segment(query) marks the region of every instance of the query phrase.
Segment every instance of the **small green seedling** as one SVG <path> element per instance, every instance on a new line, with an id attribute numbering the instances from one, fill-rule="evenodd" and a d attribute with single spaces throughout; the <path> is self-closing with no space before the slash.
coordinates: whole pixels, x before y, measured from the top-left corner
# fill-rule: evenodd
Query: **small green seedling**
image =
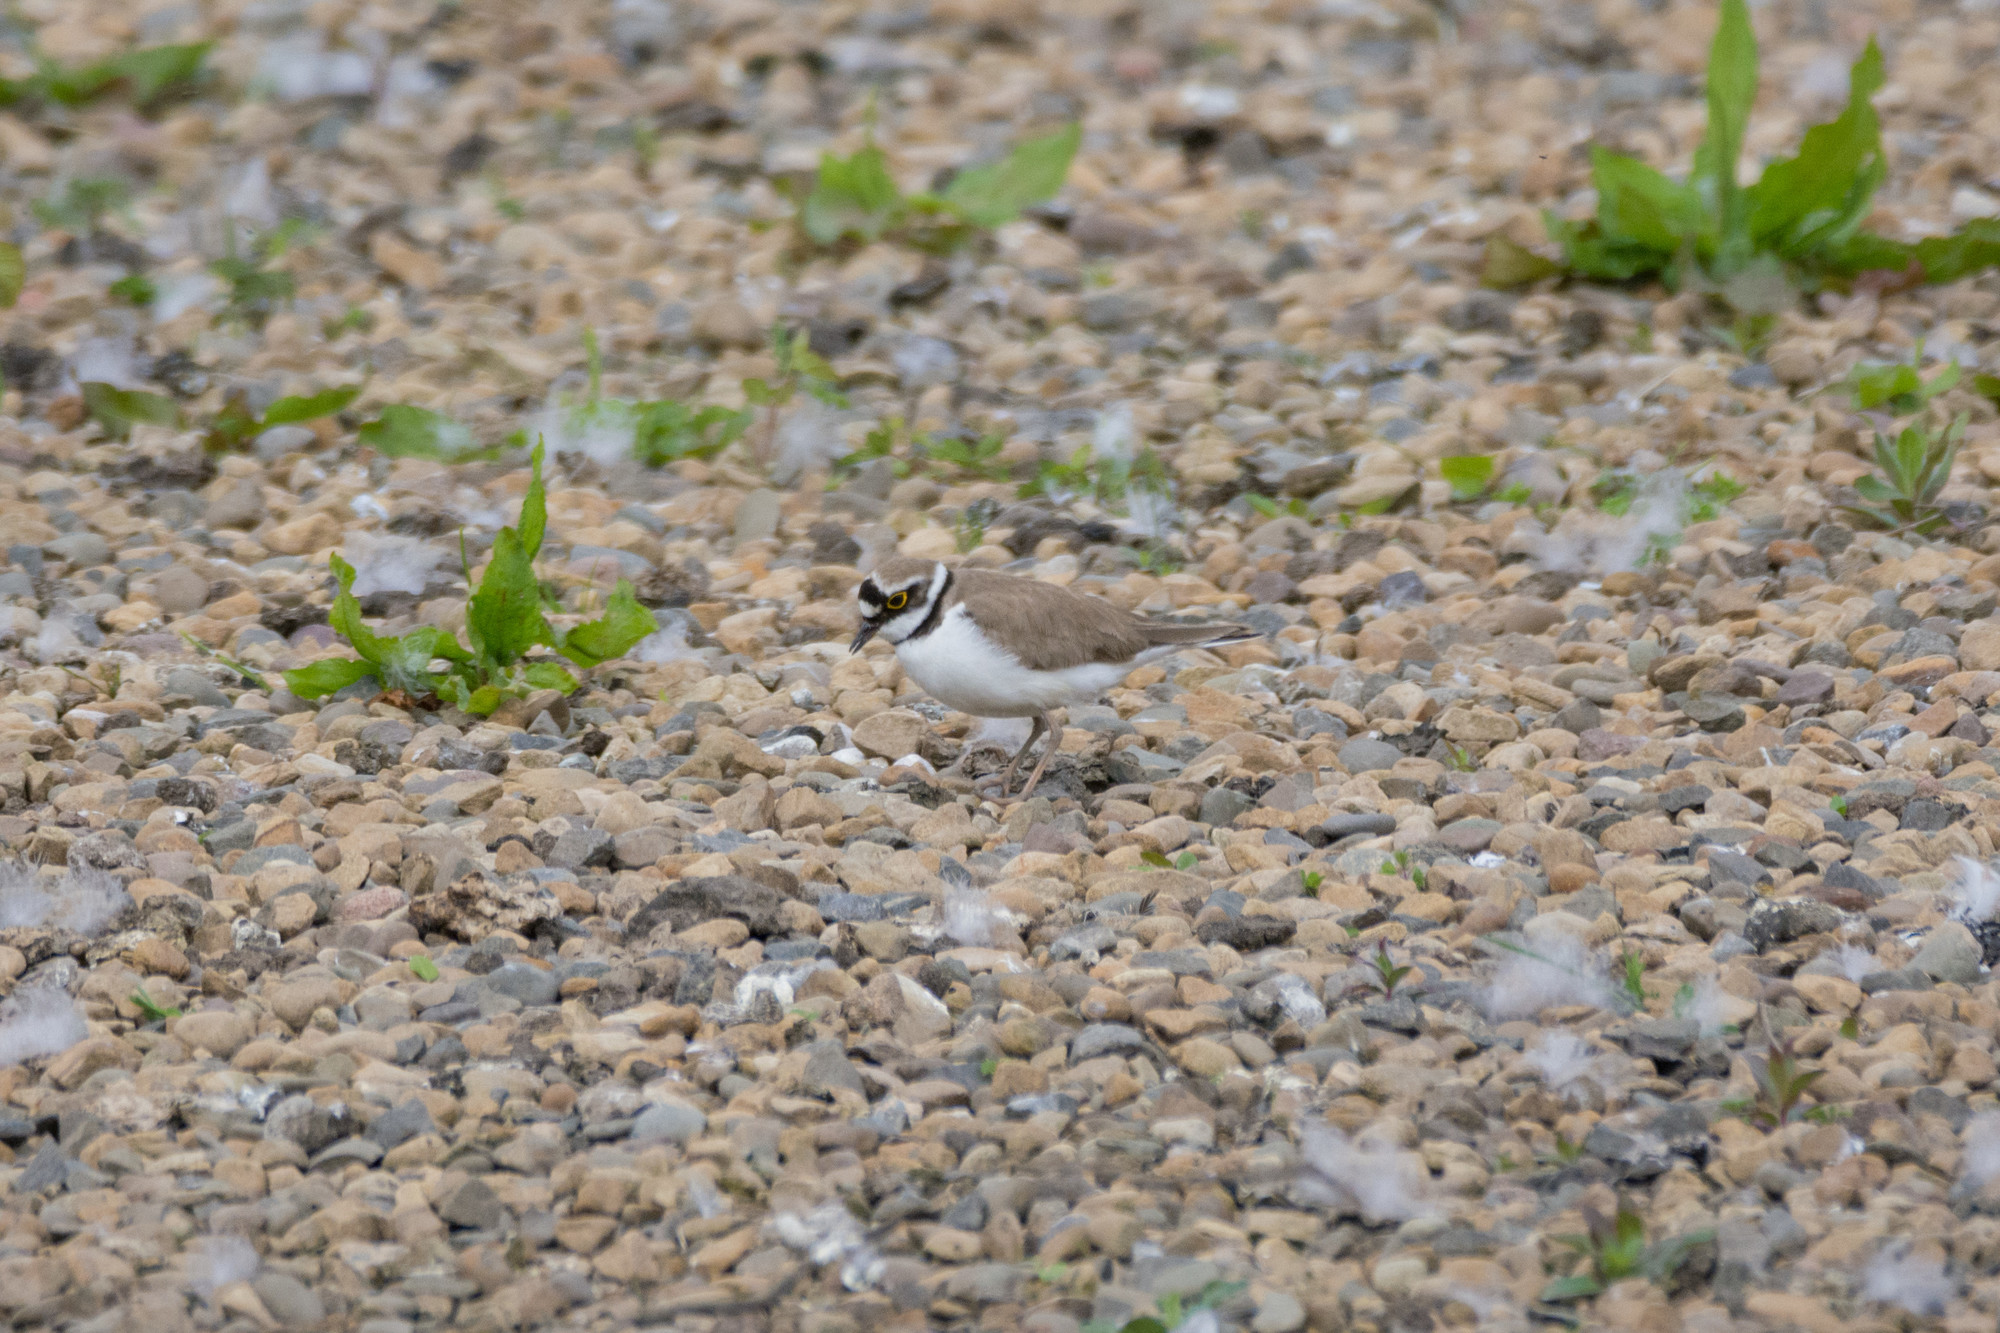
<path id="1" fill-rule="evenodd" d="M 260 331 L 272 313 L 291 304 L 297 287 L 291 273 L 275 266 L 288 250 L 311 230 L 310 225 L 294 218 L 253 239 L 246 254 L 240 249 L 233 226 L 227 231 L 227 254 L 209 265 L 210 271 L 229 285 L 225 317 Z"/>
<path id="2" fill-rule="evenodd" d="M 407 964 L 412 974 L 422 981 L 427 982 L 436 981 L 440 975 L 438 967 L 426 954 L 416 954 L 409 957 Z"/>
<path id="3" fill-rule="evenodd" d="M 122 441 L 129 437 L 134 426 L 142 424 L 176 428 L 182 423 L 180 409 L 172 398 L 142 390 L 121 389 L 108 383 L 92 381 L 79 385 L 86 412 L 98 424 L 108 438 Z"/>
<path id="4" fill-rule="evenodd" d="M 1316 870 L 1304 871 L 1301 877 L 1303 895 L 1310 898 L 1317 898 L 1324 880 L 1322 873 Z"/>
<path id="5" fill-rule="evenodd" d="M 1926 381 L 1921 374 L 1922 346 L 1919 342 L 1908 362 L 1856 365 L 1850 372 L 1847 384 L 1857 410 L 1864 411 L 1882 408 L 1897 416 L 1911 415 L 1923 410 L 1932 399 L 1956 386 L 1961 378 L 1961 367 L 1955 359 Z"/>
<path id="6" fill-rule="evenodd" d="M 384 456 L 394 458 L 408 457 L 450 463 L 490 460 L 499 456 L 500 449 L 478 447 L 469 428 L 447 416 L 429 409 L 403 404 L 388 404 L 383 407 L 375 419 L 360 426 L 357 432 L 357 442 Z"/>
<path id="7" fill-rule="evenodd" d="M 1850 1013 L 1843 1021 L 1839 1029 L 1839 1034 L 1843 1039 L 1858 1041 L 1860 1037 L 1860 1028 L 1857 1014 Z"/>
<path id="8" fill-rule="evenodd" d="M 1622 972 L 1622 987 L 1637 1008 L 1643 1009 L 1647 998 L 1644 986 L 1645 962 L 1643 955 L 1635 949 L 1624 954 L 1620 961 Z"/>
<path id="9" fill-rule="evenodd" d="M 804 241 L 823 247 L 864 244 L 889 238 L 936 254 L 957 249 L 977 235 L 1018 218 L 1023 212 L 1054 197 L 1061 188 L 1081 140 L 1081 126 L 1073 124 L 1053 134 L 1022 142 L 1000 161 L 957 172 L 941 192 L 904 194 L 889 172 L 886 156 L 872 138 L 849 158 L 823 154 L 813 188 L 799 207 L 795 224 Z"/>
<path id="10" fill-rule="evenodd" d="M 1573 1251 L 1585 1267 L 1548 1283 L 1539 1296 L 1545 1303 L 1595 1297 L 1617 1281 L 1640 1275 L 1661 1284 L 1679 1268 L 1692 1249 L 1715 1239 L 1713 1229 L 1701 1229 L 1652 1246 L 1646 1243 L 1646 1223 L 1641 1215 L 1622 1202 L 1610 1218 L 1590 1203 L 1582 1207 L 1587 1233 L 1554 1238 Z"/>
<path id="11" fill-rule="evenodd" d="M 1010 468 L 999 456 L 1005 444 L 1005 438 L 997 434 L 986 434 L 972 441 L 948 436 L 926 435 L 915 441 L 915 446 L 935 465 L 933 472 L 941 478 L 948 478 L 954 473 L 969 473 L 979 479 L 993 481 L 1006 479 Z"/>
<path id="12" fill-rule="evenodd" d="M 1141 853 L 1141 862 L 1152 868 L 1188 871 L 1198 864 L 1198 858 L 1193 851 L 1184 851 L 1174 858 L 1170 859 L 1161 852 L 1149 849 Z"/>
<path id="13" fill-rule="evenodd" d="M 361 385 L 334 387 L 311 395 L 281 397 L 260 415 L 250 411 L 246 397 L 239 390 L 230 395 L 204 435 L 204 444 L 210 453 L 232 452 L 246 447 L 264 431 L 280 425 L 299 424 L 335 415 L 349 406 L 363 390 Z"/>
<path id="14" fill-rule="evenodd" d="M 1158 1315 L 1137 1316 L 1119 1324 L 1096 1318 L 1083 1324 L 1079 1333 L 1169 1333 L 1181 1327 L 1198 1311 L 1215 1309 L 1227 1303 L 1247 1289 L 1247 1282 L 1216 1279 L 1211 1281 L 1189 1300 L 1176 1292 L 1163 1295 L 1157 1301 Z"/>
<path id="15" fill-rule="evenodd" d="M 236 659 L 213 648 L 184 631 L 176 631 L 190 650 L 201 656 L 217 662 L 235 673 L 242 682 L 250 688 L 262 691 L 268 691 L 268 685 L 262 674 Z M 110 692 L 110 697 L 116 698 L 115 688 Z"/>
<path id="16" fill-rule="evenodd" d="M 980 1062 L 979 1069 L 981 1078 L 990 1082 L 997 1070 L 999 1062 L 996 1057 L 986 1057 Z"/>
<path id="17" fill-rule="evenodd" d="M 103 218 L 113 212 L 128 215 L 132 194 L 128 181 L 114 176 L 71 178 L 59 191 L 31 204 L 31 212 L 43 226 L 85 237 L 96 232 Z"/>
<path id="18" fill-rule="evenodd" d="M 1829 806 L 1839 817 L 1844 819 L 1848 817 L 1848 803 L 1845 796 L 1837 794 L 1829 798 Z"/>
<path id="19" fill-rule="evenodd" d="M 158 293 L 157 283 L 143 273 L 131 273 L 110 283 L 106 291 L 113 298 L 142 309 L 151 307 L 157 299 Z"/>
<path id="20" fill-rule="evenodd" d="M 1367 961 L 1374 974 L 1368 979 L 1378 987 L 1385 999 L 1393 999 L 1397 988 L 1415 969 L 1413 965 L 1396 965 L 1384 944 L 1378 943 L 1377 952 Z"/>
<path id="21" fill-rule="evenodd" d="M 84 107 L 117 91 L 125 91 L 140 110 L 152 110 L 171 96 L 196 86 L 206 77 L 205 62 L 211 43 L 141 47 L 85 65 L 67 67 L 37 54 L 35 72 L 21 80 L 0 79 L 0 108 L 53 103 L 69 108 Z"/>
<path id="22" fill-rule="evenodd" d="M 129 997 L 130 1002 L 140 1009 L 148 1022 L 160 1022 L 181 1016 L 182 1010 L 176 1007 L 164 1007 L 153 1002 L 143 988 L 136 988 Z"/>
<path id="23" fill-rule="evenodd" d="M 1581 1141 L 1572 1141 L 1559 1131 L 1555 1136 L 1553 1159 L 1564 1165 L 1574 1164 L 1582 1159 L 1584 1151 Z"/>
<path id="24" fill-rule="evenodd" d="M 1311 512 L 1303 499 L 1293 498 L 1282 501 L 1261 494 L 1249 493 L 1242 497 L 1248 506 L 1265 519 L 1284 517 L 1308 518 Z"/>
<path id="25" fill-rule="evenodd" d="M 1455 744 L 1447 744 L 1447 766 L 1453 770 L 1468 773 L 1477 771 L 1479 766 L 1477 761 L 1468 750 Z"/>
<path id="26" fill-rule="evenodd" d="M 1439 464 L 1441 476 L 1451 487 L 1453 501 L 1461 503 L 1475 501 L 1485 495 L 1494 477 L 1496 460 L 1490 455 L 1459 455 L 1442 458 Z"/>
<path id="27" fill-rule="evenodd" d="M 1875 434 L 1875 458 L 1881 473 L 1857 479 L 1855 489 L 1866 503 L 1839 506 L 1841 510 L 1875 528 L 1928 536 L 1951 524 L 1950 516 L 1937 500 L 1948 481 L 1968 418 L 1962 413 L 1942 432 L 1927 423 L 1911 423 L 1892 440 L 1880 431 Z"/>
<path id="28" fill-rule="evenodd" d="M 780 415 L 802 391 L 825 405 L 845 410 L 850 402 L 839 386 L 839 380 L 830 363 L 811 349 L 806 333 L 779 325 L 772 329 L 771 346 L 777 368 L 772 378 L 752 377 L 741 382 L 747 404 L 766 409 L 764 428 L 757 448 L 760 456 L 768 458 L 772 451 Z"/>
<path id="29" fill-rule="evenodd" d="M 1812 1085 L 1824 1075 L 1825 1070 L 1807 1070 L 1793 1050 L 1793 1038 L 1772 1041 L 1763 1055 L 1745 1057 L 1755 1081 L 1756 1097 L 1754 1101 L 1733 1100 L 1722 1103 L 1722 1109 L 1766 1130 L 1780 1128 L 1801 1116 L 1803 1098 Z"/>

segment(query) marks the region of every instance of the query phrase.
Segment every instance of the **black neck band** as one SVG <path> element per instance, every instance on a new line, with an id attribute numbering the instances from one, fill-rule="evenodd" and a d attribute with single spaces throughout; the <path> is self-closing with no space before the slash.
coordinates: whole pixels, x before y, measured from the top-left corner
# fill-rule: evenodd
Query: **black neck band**
<path id="1" fill-rule="evenodd" d="M 946 578 L 936 591 L 927 615 L 914 632 L 907 636 L 905 640 L 926 635 L 935 628 L 943 612 L 945 598 L 951 586 L 955 575 L 947 568 Z"/>

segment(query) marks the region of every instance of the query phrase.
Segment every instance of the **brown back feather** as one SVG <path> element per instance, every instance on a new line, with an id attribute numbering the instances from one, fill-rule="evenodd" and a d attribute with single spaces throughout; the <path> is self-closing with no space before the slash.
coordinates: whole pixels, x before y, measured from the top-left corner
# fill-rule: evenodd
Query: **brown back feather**
<path id="1" fill-rule="evenodd" d="M 1053 671 L 1093 663 L 1127 662 L 1153 646 L 1230 641 L 1252 634 L 1233 625 L 1191 625 L 1149 621 L 1128 613 L 1105 600 L 1056 585 L 988 571 L 957 570 L 946 596 L 947 607 L 970 600 L 977 604 L 966 608 L 974 623 L 996 640 L 1012 645 L 1023 665 L 1033 670 Z"/>

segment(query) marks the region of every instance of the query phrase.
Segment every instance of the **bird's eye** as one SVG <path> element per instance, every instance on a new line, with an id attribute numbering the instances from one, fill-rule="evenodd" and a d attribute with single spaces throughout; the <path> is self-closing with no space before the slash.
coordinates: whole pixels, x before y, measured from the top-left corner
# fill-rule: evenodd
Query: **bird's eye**
<path id="1" fill-rule="evenodd" d="M 899 591 L 890 595 L 886 601 L 887 608 L 892 611 L 900 611 L 908 604 L 908 593 L 903 591 Z"/>

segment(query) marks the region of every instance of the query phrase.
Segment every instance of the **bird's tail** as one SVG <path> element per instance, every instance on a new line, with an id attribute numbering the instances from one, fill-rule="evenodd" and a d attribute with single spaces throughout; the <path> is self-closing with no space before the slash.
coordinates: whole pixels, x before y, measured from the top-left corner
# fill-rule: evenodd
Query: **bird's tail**
<path id="1" fill-rule="evenodd" d="M 1146 623 L 1145 633 L 1150 643 L 1156 647 L 1185 646 L 1218 647 L 1243 642 L 1262 637 L 1261 632 L 1245 626 L 1230 624 L 1156 622 Z"/>

